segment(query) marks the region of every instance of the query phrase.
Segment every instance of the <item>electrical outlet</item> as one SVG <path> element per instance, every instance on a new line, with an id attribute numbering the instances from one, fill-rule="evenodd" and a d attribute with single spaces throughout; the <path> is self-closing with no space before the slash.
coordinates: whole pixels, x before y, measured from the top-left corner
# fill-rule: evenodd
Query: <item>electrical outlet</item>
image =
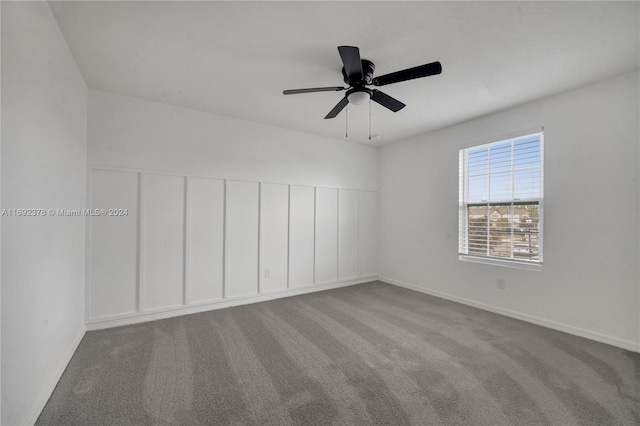
<path id="1" fill-rule="evenodd" d="M 499 278 L 497 278 L 496 281 L 496 287 L 499 289 L 505 289 L 506 287 L 505 279 Z"/>
<path id="2" fill-rule="evenodd" d="M 270 278 L 271 272 L 270 274 L 270 269 L 265 269 L 264 272 L 264 277 L 266 278 Z"/>

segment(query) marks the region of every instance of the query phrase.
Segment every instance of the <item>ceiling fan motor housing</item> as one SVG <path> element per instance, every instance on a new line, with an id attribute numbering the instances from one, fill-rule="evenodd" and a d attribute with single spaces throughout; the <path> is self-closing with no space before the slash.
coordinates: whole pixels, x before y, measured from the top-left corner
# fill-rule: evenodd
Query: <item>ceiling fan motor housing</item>
<path id="1" fill-rule="evenodd" d="M 344 67 L 343 66 L 342 71 L 344 82 L 352 87 L 364 87 L 364 85 L 371 85 L 375 68 L 375 64 L 368 60 L 364 59 L 361 60 L 363 75 L 362 81 L 352 81 L 350 82 Z"/>

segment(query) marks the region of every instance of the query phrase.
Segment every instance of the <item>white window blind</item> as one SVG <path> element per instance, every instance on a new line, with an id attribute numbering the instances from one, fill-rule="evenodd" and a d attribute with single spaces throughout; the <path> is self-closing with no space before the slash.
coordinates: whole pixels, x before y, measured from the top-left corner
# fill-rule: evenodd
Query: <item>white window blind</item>
<path id="1" fill-rule="evenodd" d="M 543 132 L 537 132 L 513 138 L 460 150 L 459 155 L 459 253 L 462 259 L 471 260 L 493 259 L 511 263 L 530 264 L 542 264 L 542 249 L 543 235 L 542 231 L 543 207 Z"/>

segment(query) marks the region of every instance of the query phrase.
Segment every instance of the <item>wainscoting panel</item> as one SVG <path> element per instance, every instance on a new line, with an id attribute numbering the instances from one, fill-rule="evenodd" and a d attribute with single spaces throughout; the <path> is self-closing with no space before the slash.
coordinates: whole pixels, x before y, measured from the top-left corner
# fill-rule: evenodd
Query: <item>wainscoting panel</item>
<path id="1" fill-rule="evenodd" d="M 120 216 L 95 216 L 89 218 L 87 237 L 87 325 L 90 330 L 150 320 L 354 284 L 376 278 L 376 192 L 354 189 L 320 187 L 225 179 L 212 176 L 191 176 L 175 173 L 114 168 L 96 165 L 90 168 L 89 208 L 124 209 Z"/>
<path id="2" fill-rule="evenodd" d="M 315 213 L 315 187 L 298 186 L 290 185 L 290 200 L 289 249 L 289 287 L 291 288 L 310 285 L 314 283 L 314 279 Z"/>
<path id="3" fill-rule="evenodd" d="M 190 178 L 189 182 L 188 203 L 188 282 L 188 303 L 196 303 L 223 299 L 223 275 L 224 267 L 223 263 L 224 241 L 224 180 L 200 178 Z"/>
<path id="4" fill-rule="evenodd" d="M 260 293 L 286 289 L 287 285 L 288 265 L 288 230 L 289 190 L 288 185 L 263 183 L 260 188 Z"/>
<path id="5" fill-rule="evenodd" d="M 143 179 L 144 183 L 142 196 L 144 201 L 143 228 L 143 275 L 142 306 L 145 311 L 177 306 L 183 304 L 184 290 L 184 255 L 185 205 L 185 177 L 181 176 L 156 174 L 146 174 Z"/>
<path id="6" fill-rule="evenodd" d="M 358 207 L 359 209 L 358 199 L 359 195 L 357 190 L 351 190 L 339 189 L 339 219 L 338 240 L 339 244 L 338 251 L 338 278 L 341 280 L 352 280 L 358 277 L 359 262 L 358 255 Z"/>
<path id="7" fill-rule="evenodd" d="M 89 235 L 93 244 L 90 251 L 89 278 L 91 289 L 89 293 L 89 318 L 131 313 L 137 310 L 137 251 L 139 173 L 98 170 L 92 170 L 90 178 L 90 209 L 106 209 L 109 214 L 111 209 L 118 209 L 114 215 L 90 217 Z"/>
<path id="8" fill-rule="evenodd" d="M 324 283 L 328 283 L 337 281 L 338 240 L 338 190 L 334 188 L 316 188 L 316 234 L 315 257 L 315 283 L 319 284 Z"/>
<path id="9" fill-rule="evenodd" d="M 255 182 L 235 181 L 227 180 L 226 203 L 225 292 L 225 297 L 235 297 L 253 295 L 258 294 L 258 259 L 259 253 L 258 249 L 259 213 L 259 184 Z"/>
<path id="10" fill-rule="evenodd" d="M 377 193 L 373 191 L 359 191 L 359 251 L 360 265 L 359 274 L 361 277 L 370 276 L 375 276 L 378 274 L 377 265 Z"/>

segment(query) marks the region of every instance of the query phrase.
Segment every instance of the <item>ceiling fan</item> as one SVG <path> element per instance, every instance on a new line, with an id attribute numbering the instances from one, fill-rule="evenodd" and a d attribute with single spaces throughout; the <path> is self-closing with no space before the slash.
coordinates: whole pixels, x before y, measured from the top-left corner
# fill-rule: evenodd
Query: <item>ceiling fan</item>
<path id="1" fill-rule="evenodd" d="M 349 103 L 360 104 L 368 98 L 394 112 L 398 111 L 405 107 L 405 104 L 377 89 L 370 89 L 366 87 L 372 85 L 376 87 L 439 74 L 443 71 L 440 62 L 434 62 L 373 78 L 375 66 L 371 61 L 361 59 L 358 47 L 348 46 L 339 46 L 338 50 L 343 63 L 342 73 L 344 81 L 349 87 L 338 86 L 287 90 L 282 91 L 285 95 L 332 91 L 346 91 L 344 98 L 328 113 L 325 119 L 335 118 Z"/>

